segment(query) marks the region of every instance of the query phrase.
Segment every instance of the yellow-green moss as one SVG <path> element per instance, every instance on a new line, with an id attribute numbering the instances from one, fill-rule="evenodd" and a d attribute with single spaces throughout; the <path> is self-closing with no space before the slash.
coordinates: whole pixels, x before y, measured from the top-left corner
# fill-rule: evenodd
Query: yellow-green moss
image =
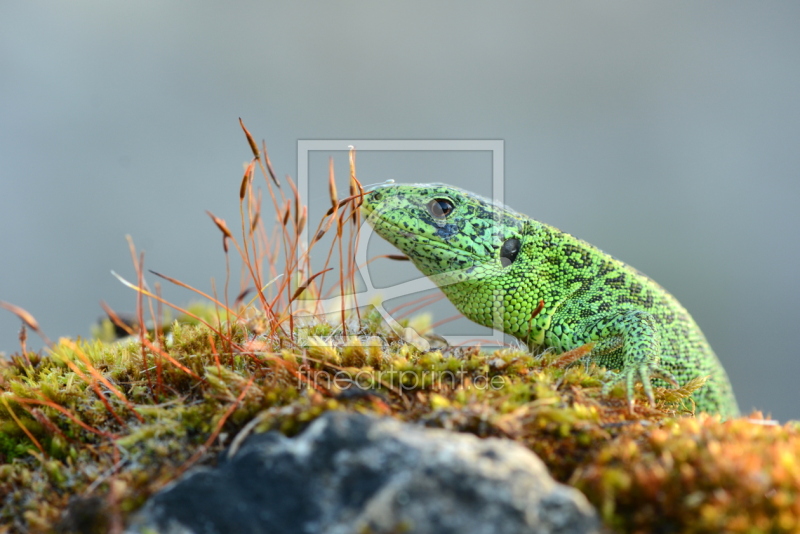
<path id="1" fill-rule="evenodd" d="M 692 390 L 656 389 L 657 408 L 648 407 L 640 394 L 635 414 L 629 413 L 624 398 L 599 394 L 605 371 L 593 366 L 555 367 L 555 355 L 533 356 L 515 348 L 484 352 L 472 348 L 422 351 L 383 331 L 376 337 L 365 321 L 357 335 L 324 337 L 319 326 L 304 327 L 304 346 L 285 349 L 286 340 L 255 339 L 240 325 L 220 326 L 223 336 L 200 324 L 173 324 L 171 342 L 162 350 L 200 378 L 193 377 L 151 350 L 144 360 L 138 343 L 63 342 L 29 367 L 20 356 L 0 365 L 3 401 L 0 405 L 0 487 L 5 497 L 0 520 L 44 532 L 57 523 L 72 494 L 106 495 L 115 480 L 123 490 L 117 508 L 103 508 L 105 514 L 130 514 L 193 458 L 207 463 L 252 421 L 250 433 L 274 429 L 293 436 L 326 410 L 366 411 L 483 436 L 507 437 L 527 445 L 543 459 L 555 477 L 582 490 L 599 509 L 606 524 L 622 532 L 649 532 L 661 527 L 683 532 L 716 532 L 789 531 L 800 528 L 798 502 L 800 491 L 800 439 L 796 425 L 756 424 L 745 419 L 723 422 L 713 417 L 683 417 L 680 405 Z M 117 394 L 95 379 L 92 370 L 112 382 Z M 214 431 L 220 433 L 207 450 L 202 448 Z M 234 347 L 258 346 L 256 353 Z M 76 423 L 73 418 L 93 428 L 94 433 Z M 43 455 L 27 434 L 37 439 Z"/>

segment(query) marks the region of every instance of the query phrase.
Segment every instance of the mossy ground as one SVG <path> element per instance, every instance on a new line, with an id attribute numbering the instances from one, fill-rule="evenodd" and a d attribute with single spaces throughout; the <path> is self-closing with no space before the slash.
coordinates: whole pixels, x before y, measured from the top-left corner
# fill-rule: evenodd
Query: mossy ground
<path id="1" fill-rule="evenodd" d="M 175 323 L 167 351 L 186 371 L 151 353 L 146 368 L 138 343 L 60 342 L 44 358 L 30 353 L 31 366 L 20 354 L 1 364 L 0 375 L 3 391 L 0 407 L 0 491 L 4 495 L 0 516 L 8 532 L 103 532 L 119 524 L 151 494 L 194 463 L 213 463 L 217 454 L 250 433 L 274 429 L 293 436 L 327 409 L 370 412 L 450 430 L 517 440 L 538 453 L 556 478 L 582 490 L 600 511 L 607 525 L 620 532 L 791 532 L 800 528 L 800 436 L 794 425 L 778 426 L 742 419 L 724 422 L 709 416 L 692 417 L 680 412 L 682 392 L 657 390 L 658 404 L 652 408 L 641 399 L 632 415 L 620 389 L 607 398 L 599 393 L 605 370 L 581 365 L 561 369 L 556 355 L 533 356 L 518 348 L 483 352 L 473 348 L 422 352 L 390 330 L 365 328 L 345 338 L 320 335 L 332 326 L 322 323 L 297 329 L 298 338 L 306 338 L 304 347 L 286 348 L 289 342 L 251 334 L 243 324 L 233 327 L 228 339 L 206 326 Z M 225 350 L 227 339 L 252 349 L 239 352 Z M 100 372 L 120 395 L 90 377 Z M 362 323 L 377 323 L 367 315 Z M 424 330 L 424 318 L 414 326 Z"/>
<path id="2" fill-rule="evenodd" d="M 400 321 L 405 330 L 387 327 L 375 311 L 349 312 L 343 323 L 322 314 L 296 318 L 291 302 L 299 295 L 322 294 L 301 261 L 283 269 L 287 285 L 277 288 L 275 299 L 224 306 L 219 302 L 191 308 L 171 325 L 170 333 L 141 331 L 125 342 L 59 340 L 43 354 L 23 351 L 0 363 L 0 532 L 120 532 L 127 517 L 153 493 L 195 464 L 213 464 L 218 454 L 252 433 L 276 430 L 292 436 L 328 409 L 362 411 L 479 436 L 512 439 L 530 448 L 548 465 L 554 477 L 583 491 L 598 509 L 608 530 L 623 532 L 800 532 L 800 433 L 794 424 L 779 426 L 758 415 L 730 421 L 692 412 L 686 400 L 698 382 L 677 390 L 656 388 L 656 405 L 650 408 L 640 391 L 634 413 L 629 410 L 621 386 L 604 397 L 600 390 L 607 371 L 593 366 L 568 365 L 582 353 L 533 355 L 517 347 L 485 352 L 475 347 L 422 350 L 406 340 L 407 329 L 424 334 L 431 329 L 425 315 Z M 258 212 L 251 199 L 252 162 L 242 183 L 243 240 L 235 244 L 252 274 L 259 267 L 278 272 L 275 260 L 260 266 L 254 238 Z M 277 203 L 278 219 L 293 227 L 290 243 L 304 226 L 301 204 Z M 262 171 L 277 184 L 264 152 L 247 136 Z M 339 217 L 338 234 L 355 211 L 339 213 L 334 192 L 329 219 Z M 224 222 L 214 218 L 226 241 L 234 241 Z M 253 274 L 255 287 L 269 285 Z"/>

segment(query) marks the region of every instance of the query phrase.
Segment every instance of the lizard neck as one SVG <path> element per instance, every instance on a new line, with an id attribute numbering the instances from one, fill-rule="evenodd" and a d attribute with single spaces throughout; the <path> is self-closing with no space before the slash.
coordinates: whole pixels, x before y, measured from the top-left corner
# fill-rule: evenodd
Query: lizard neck
<path id="1" fill-rule="evenodd" d="M 522 247 L 516 262 L 501 271 L 476 268 L 472 276 L 463 277 L 448 284 L 439 284 L 444 293 L 467 318 L 480 324 L 498 329 L 532 345 L 547 345 L 546 335 L 554 316 L 562 305 L 573 293 L 581 288 L 583 283 L 577 280 L 563 280 L 563 245 L 575 238 L 543 223 L 527 219 L 522 232 Z M 540 301 L 544 305 L 537 313 Z"/>

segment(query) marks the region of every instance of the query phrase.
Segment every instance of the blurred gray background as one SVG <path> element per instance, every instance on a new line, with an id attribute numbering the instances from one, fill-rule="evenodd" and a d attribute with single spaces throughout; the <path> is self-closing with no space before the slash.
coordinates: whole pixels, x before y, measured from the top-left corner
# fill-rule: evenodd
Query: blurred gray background
<path id="1" fill-rule="evenodd" d="M 236 227 L 241 166 L 251 155 L 237 122 L 240 116 L 258 139 L 265 139 L 278 175 L 296 174 L 297 139 L 501 139 L 505 141 L 505 199 L 512 207 L 591 242 L 652 276 L 677 296 L 697 319 L 728 369 L 743 410 L 758 408 L 782 420 L 800 417 L 796 401 L 800 368 L 797 352 L 800 240 L 800 4 L 796 2 L 669 2 L 434 3 L 90 2 L 1 2 L 0 7 L 0 298 L 30 310 L 50 337 L 87 335 L 104 299 L 117 310 L 134 310 L 135 295 L 109 275 L 110 268 L 134 279 L 124 235 L 129 234 L 146 253 L 146 266 L 208 290 L 212 276 L 220 286 L 225 272 L 218 231 L 203 213 L 207 208 Z M 358 154 L 361 181 L 444 181 L 488 193 L 491 162 L 489 154 Z M 327 209 L 326 154 L 311 155 L 311 205 Z M 0 315 L 0 351 L 16 351 L 19 320 L 4 311 Z M 411 264 L 383 262 L 378 269 L 413 279 Z M 186 290 L 166 288 L 166 296 L 179 303 L 194 300 Z M 346 183 L 346 152 L 335 154 L 341 184 Z"/>

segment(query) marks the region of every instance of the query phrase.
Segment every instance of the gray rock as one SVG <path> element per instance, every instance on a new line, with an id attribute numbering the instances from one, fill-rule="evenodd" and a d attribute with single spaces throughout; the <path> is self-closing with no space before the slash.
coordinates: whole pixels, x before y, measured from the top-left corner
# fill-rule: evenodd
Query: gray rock
<path id="1" fill-rule="evenodd" d="M 393 420 L 342 412 L 330 412 L 317 419 L 300 435 L 291 439 L 274 432 L 251 436 L 230 460 L 224 457 L 217 468 L 198 467 L 150 499 L 129 526 L 127 533 L 159 532 L 164 534 L 269 533 L 309 534 L 394 533 L 406 532 L 439 534 L 586 533 L 599 531 L 595 512 L 580 492 L 552 480 L 542 462 L 529 450 L 513 442 L 423 428 Z"/>

